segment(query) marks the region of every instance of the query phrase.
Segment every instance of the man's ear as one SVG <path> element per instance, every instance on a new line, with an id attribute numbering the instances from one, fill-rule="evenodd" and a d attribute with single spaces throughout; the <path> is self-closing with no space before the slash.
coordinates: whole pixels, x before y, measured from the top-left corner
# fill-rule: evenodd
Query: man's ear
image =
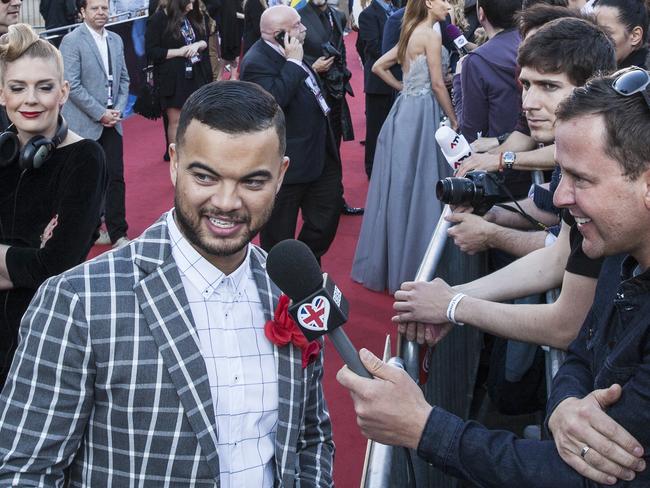
<path id="1" fill-rule="evenodd" d="M 175 143 L 171 143 L 169 146 L 170 166 L 169 167 L 170 171 L 170 175 L 171 181 L 174 187 L 176 186 L 176 182 L 178 173 L 178 154 L 177 149 Z"/>
<path id="2" fill-rule="evenodd" d="M 479 23 L 482 25 L 486 18 L 485 13 L 483 7 L 480 7 L 477 2 L 477 15 Z"/>
<path id="3" fill-rule="evenodd" d="M 636 48 L 640 47 L 643 44 L 644 40 L 644 32 L 642 27 L 641 26 L 637 26 L 632 29 L 630 36 L 630 40 L 632 45 Z"/>

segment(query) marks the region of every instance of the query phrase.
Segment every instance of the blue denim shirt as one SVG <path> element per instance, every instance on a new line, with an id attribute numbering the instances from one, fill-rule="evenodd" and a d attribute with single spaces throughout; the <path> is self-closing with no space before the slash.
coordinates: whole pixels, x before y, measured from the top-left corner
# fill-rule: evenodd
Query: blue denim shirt
<path id="1" fill-rule="evenodd" d="M 606 388 L 617 382 L 624 388 L 621 399 L 606 412 L 626 429 L 644 446 L 646 463 L 650 463 L 650 269 L 637 276 L 632 275 L 638 263 L 628 256 L 621 267 L 622 255 L 606 258 L 599 279 L 594 303 L 577 338 L 570 346 L 567 359 L 556 376 L 547 410 L 549 416 L 561 401 L 569 397 L 583 397 L 595 389 Z M 464 421 L 438 407 L 434 407 L 427 422 L 418 447 L 418 454 L 450 475 L 469 480 L 480 487 L 509 488 L 558 488 L 595 487 L 600 485 L 583 477 L 562 461 L 552 440 L 539 441 L 520 439 L 510 432 L 490 430 L 473 421 Z M 631 482 L 619 481 L 615 486 L 650 487 L 650 469 L 646 469 Z"/>

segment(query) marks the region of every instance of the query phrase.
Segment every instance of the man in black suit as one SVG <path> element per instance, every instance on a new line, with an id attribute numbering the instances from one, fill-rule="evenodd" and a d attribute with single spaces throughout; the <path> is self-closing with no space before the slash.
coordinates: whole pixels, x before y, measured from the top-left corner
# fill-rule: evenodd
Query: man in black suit
<path id="1" fill-rule="evenodd" d="M 328 116 L 339 154 L 342 140 L 355 140 L 350 111 L 345 97 L 347 93 L 353 96 L 353 92 L 349 81 L 351 74 L 347 67 L 346 49 L 343 37 L 346 19 L 343 13 L 328 5 L 327 0 L 310 0 L 304 7 L 298 10 L 302 23 L 307 29 L 303 45 L 304 59 L 319 76 L 326 101 L 331 110 Z M 350 207 L 344 202 L 342 214 L 347 215 L 359 215 L 363 214 L 363 208 Z"/>
<path id="2" fill-rule="evenodd" d="M 240 80 L 255 82 L 271 93 L 282 108 L 286 117 L 287 137 L 287 155 L 290 159 L 290 165 L 279 193 L 270 219 L 260 234 L 261 246 L 268 251 L 273 245 L 282 240 L 295 237 L 298 211 L 302 213 L 303 225 L 297 239 L 306 243 L 319 259 L 328 249 L 335 236 L 342 206 L 342 183 L 341 164 L 327 116 L 330 110 L 318 83 L 318 78 L 310 66 L 303 62 L 303 43 L 306 30 L 297 11 L 284 5 L 268 8 L 262 15 L 260 25 L 262 38 L 255 43 L 245 55 L 241 65 Z"/>
<path id="3" fill-rule="evenodd" d="M 390 0 L 372 0 L 371 4 L 361 12 L 358 19 L 359 33 L 364 49 L 364 86 L 366 109 L 365 169 L 369 179 L 371 175 L 377 139 L 382 126 L 392 106 L 394 95 L 394 90 L 371 71 L 373 65 L 382 54 L 382 44 L 384 28 L 387 19 L 395 10 Z"/>

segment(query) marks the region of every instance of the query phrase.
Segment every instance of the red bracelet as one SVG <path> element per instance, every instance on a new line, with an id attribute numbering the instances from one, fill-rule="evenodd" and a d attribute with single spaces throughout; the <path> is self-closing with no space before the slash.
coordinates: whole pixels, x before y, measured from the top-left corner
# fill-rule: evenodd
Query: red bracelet
<path id="1" fill-rule="evenodd" d="M 501 152 L 499 156 L 499 160 L 498 169 L 499 172 L 503 172 L 504 171 L 503 158 L 503 152 Z"/>

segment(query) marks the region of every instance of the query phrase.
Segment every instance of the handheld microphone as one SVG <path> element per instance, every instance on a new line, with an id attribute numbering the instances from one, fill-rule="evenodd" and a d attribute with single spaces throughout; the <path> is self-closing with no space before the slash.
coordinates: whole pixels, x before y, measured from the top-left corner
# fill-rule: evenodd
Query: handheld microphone
<path id="1" fill-rule="evenodd" d="M 447 35 L 453 42 L 460 56 L 468 55 L 468 51 L 465 46 L 469 43 L 467 40 L 460 29 L 460 28 L 453 24 L 448 24 L 445 30 Z"/>
<path id="2" fill-rule="evenodd" d="M 298 240 L 288 239 L 276 244 L 269 252 L 266 265 L 267 271 L 271 279 L 292 301 L 289 312 L 305 336 L 310 341 L 327 334 L 338 353 L 350 369 L 359 376 L 372 378 L 361 362 L 357 351 L 341 327 L 348 319 L 349 305 L 342 293 L 326 273 L 322 273 L 314 255 L 307 245 Z"/>
<path id="3" fill-rule="evenodd" d="M 457 133 L 452 129 L 450 127 L 441 125 L 435 133 L 435 138 L 443 154 L 447 161 L 454 170 L 457 170 L 463 160 L 471 155 L 471 147 L 463 135 Z"/>

